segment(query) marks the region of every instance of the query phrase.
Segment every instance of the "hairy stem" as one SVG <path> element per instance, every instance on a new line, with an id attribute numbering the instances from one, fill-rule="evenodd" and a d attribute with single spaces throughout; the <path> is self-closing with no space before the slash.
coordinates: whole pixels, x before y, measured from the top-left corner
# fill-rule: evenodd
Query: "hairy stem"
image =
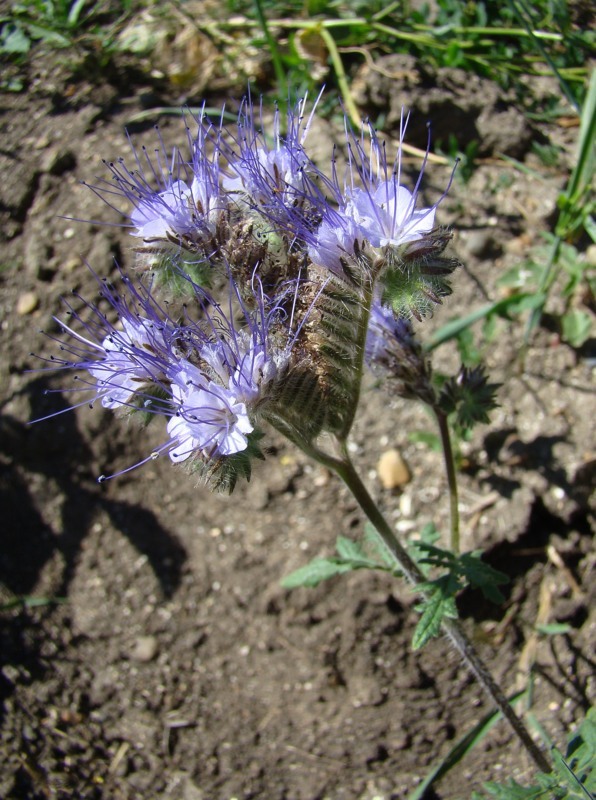
<path id="1" fill-rule="evenodd" d="M 450 548 L 453 553 L 458 554 L 460 550 L 460 526 L 457 479 L 454 458 L 449 429 L 447 416 L 438 408 L 433 409 L 437 419 L 440 432 L 444 456 L 446 472 L 449 490 L 450 502 Z"/>
<path id="2" fill-rule="evenodd" d="M 425 582 L 425 577 L 395 535 L 361 480 L 350 459 L 345 442 L 340 442 L 341 457 L 337 458 L 318 450 L 310 453 L 322 464 L 335 472 L 344 482 L 376 530 L 407 580 L 416 587 Z M 507 721 L 527 752 L 540 770 L 548 774 L 552 771 L 552 767 L 544 754 L 533 740 L 524 724 L 514 711 L 503 692 L 480 657 L 473 645 L 464 632 L 459 621 L 445 617 L 442 622 L 443 631 L 459 653 L 469 669 Z"/>

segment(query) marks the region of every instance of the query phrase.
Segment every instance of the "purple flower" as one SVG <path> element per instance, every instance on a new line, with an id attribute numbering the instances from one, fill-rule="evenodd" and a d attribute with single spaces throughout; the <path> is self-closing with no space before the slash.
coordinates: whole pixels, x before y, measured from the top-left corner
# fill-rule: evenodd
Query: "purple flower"
<path id="1" fill-rule="evenodd" d="M 197 134 L 193 137 L 187 127 L 187 136 L 190 161 L 186 160 L 176 147 L 169 153 L 158 130 L 158 145 L 152 156 L 144 146 L 138 152 L 131 143 L 131 150 L 135 164 L 134 168 L 129 168 L 122 157 L 116 162 L 105 162 L 112 174 L 112 181 L 103 180 L 97 185 L 90 187 L 109 205 L 129 217 L 132 234 L 148 242 L 173 240 L 198 245 L 213 236 L 222 210 L 227 206 L 220 189 L 219 145 L 220 131 L 210 124 L 202 111 L 197 120 Z M 125 199 L 127 206 L 120 210 L 114 203 L 119 199 Z"/>
<path id="2" fill-rule="evenodd" d="M 148 242 L 163 239 L 183 237 L 192 238 L 199 230 L 202 235 L 215 233 L 218 206 L 219 200 L 217 196 L 209 196 L 206 185 L 194 177 L 190 186 L 183 181 L 174 181 L 169 188 L 162 192 L 141 199 L 131 213 L 131 222 L 138 229 L 132 233 Z"/>
<path id="3" fill-rule="evenodd" d="M 347 195 L 348 199 L 344 212 L 348 218 L 352 219 L 372 247 L 392 247 L 397 248 L 403 244 L 420 239 L 434 228 L 435 208 L 415 209 L 416 198 L 408 189 L 400 185 L 395 174 L 389 181 L 379 181 L 376 188 L 368 190 L 355 189 L 352 193 Z"/>
<path id="4" fill-rule="evenodd" d="M 402 151 L 400 146 L 394 163 L 388 162 L 384 143 L 380 142 L 373 128 L 368 125 L 368 155 L 365 144 L 364 129 L 359 140 L 350 129 L 346 128 L 348 163 L 345 179 L 341 183 L 334 167 L 332 180 L 326 183 L 332 197 L 322 210 L 320 225 L 307 237 L 309 257 L 316 263 L 338 274 L 344 272 L 347 259 L 355 259 L 365 247 L 372 248 L 373 255 L 392 263 L 405 256 L 434 229 L 436 208 L 445 195 L 431 207 L 417 208 L 418 193 L 425 166 L 424 162 L 413 192 L 402 185 Z M 402 116 L 400 145 L 404 138 L 408 120 Z"/>
<path id="5" fill-rule="evenodd" d="M 60 322 L 65 338 L 59 342 L 67 357 L 50 359 L 51 368 L 76 370 L 77 391 L 85 392 L 85 402 L 100 400 L 104 408 L 139 410 L 167 418 L 167 439 L 155 452 L 167 452 L 175 463 L 191 459 L 207 463 L 245 451 L 262 408 L 270 398 L 273 385 L 289 364 L 292 339 L 286 323 L 289 288 L 271 301 L 265 296 L 256 277 L 250 313 L 245 306 L 234 283 L 230 280 L 230 309 L 227 313 L 204 289 L 191 283 L 197 314 L 175 322 L 153 297 L 150 286 L 134 286 L 122 275 L 126 292 L 122 297 L 102 282 L 102 294 L 120 319 L 114 326 L 97 307 L 84 303 L 84 312 L 76 312 L 69 306 L 74 321 L 70 324 Z"/>
<path id="6" fill-rule="evenodd" d="M 324 267 L 333 273 L 342 276 L 347 262 L 353 260 L 359 242 L 364 242 L 363 232 L 354 218 L 330 207 L 325 210 L 325 214 L 319 226 L 313 234 L 307 237 L 311 242 L 308 247 L 308 254 L 313 263 Z"/>
<path id="7" fill-rule="evenodd" d="M 346 123 L 347 169 L 340 182 L 334 154 L 330 178 L 324 175 L 306 154 L 305 145 L 319 98 L 308 114 L 306 97 L 287 112 L 284 134 L 279 109 L 275 112 L 271 138 L 266 137 L 249 95 L 241 106 L 235 133 L 211 124 L 201 111 L 195 136 L 188 130 L 189 160 L 177 148 L 168 153 L 161 137 L 155 153 L 133 149 L 134 167 L 127 166 L 122 159 L 109 165 L 113 179 L 92 188 L 107 202 L 126 201 L 131 234 L 151 246 L 137 248 L 152 279 L 135 289 L 125 278 L 125 297 L 116 296 L 106 284 L 101 292 L 119 319 L 115 325 L 93 305 L 74 317 L 75 325 L 61 324 L 66 337 L 61 349 L 69 356 L 51 361 L 54 368 L 77 370 L 77 386 L 108 409 L 140 410 L 167 418 L 167 439 L 156 452 L 168 452 L 173 462 L 191 461 L 210 478 L 218 472 L 218 485 L 233 486 L 238 474 L 250 475 L 250 459 L 260 456 L 258 425 L 265 421 L 308 449 L 323 431 L 345 438 L 351 426 L 359 394 L 365 327 L 370 320 L 365 356 L 405 383 L 418 381 L 417 397 L 425 393 L 425 363 L 407 324 L 379 306 L 381 302 L 403 315 L 421 316 L 450 291 L 447 278 L 459 263 L 442 255 L 451 233 L 435 226 L 436 205 L 419 207 L 418 194 L 425 164 L 412 191 L 402 185 L 402 149 L 389 164 L 384 147 L 370 126 L 357 137 Z M 228 279 L 217 299 L 198 285 L 204 265 L 217 267 Z M 185 305 L 169 313 L 152 292 L 185 288 Z M 402 118 L 400 141 L 404 138 L 407 120 Z M 369 316 L 370 296 L 377 298 Z"/>
<path id="8" fill-rule="evenodd" d="M 237 335 L 235 348 L 222 341 L 207 345 L 201 349 L 201 356 L 210 369 L 224 385 L 228 385 L 230 389 L 238 398 L 247 403 L 255 403 L 262 394 L 267 385 L 275 378 L 284 359 L 283 353 L 276 353 L 275 357 L 268 357 L 266 344 L 253 341 L 243 331 Z"/>
<path id="9" fill-rule="evenodd" d="M 238 118 L 235 146 L 225 153 L 228 164 L 228 174 L 223 180 L 223 187 L 228 193 L 239 195 L 250 207 L 277 212 L 300 201 L 305 193 L 306 176 L 314 167 L 304 148 L 305 143 L 320 96 L 316 99 L 308 117 L 306 117 L 307 96 L 301 99 L 294 108 L 288 108 L 286 120 L 287 133 L 282 136 L 280 113 L 277 107 L 274 115 L 272 139 L 268 139 L 263 131 L 262 112 L 258 127 L 250 94 L 243 102 Z"/>
<path id="10" fill-rule="evenodd" d="M 97 348 L 99 359 L 91 362 L 87 368 L 89 373 L 96 381 L 97 396 L 102 398 L 102 405 L 107 408 L 114 409 L 128 404 L 133 396 L 146 384 L 152 382 L 162 382 L 165 378 L 165 354 L 167 350 L 163 329 L 146 318 L 124 317 L 120 319 L 124 330 L 114 330 L 105 337 L 99 347 L 90 343 Z M 64 324 L 63 330 L 69 330 Z"/>
<path id="11" fill-rule="evenodd" d="M 175 414 L 170 420 L 167 427 L 169 435 L 176 444 L 168 451 L 173 462 L 180 462 L 200 453 L 210 457 L 218 455 L 231 455 L 244 450 L 248 444 L 247 435 L 255 429 L 249 419 L 245 403 L 239 402 L 233 391 L 212 381 L 207 380 L 204 374 L 196 367 L 189 362 L 183 361 L 172 372 L 172 397 L 178 408 Z"/>
<path id="12" fill-rule="evenodd" d="M 121 276 L 128 294 L 123 297 L 116 295 L 106 283 L 100 282 L 102 295 L 117 313 L 119 321 L 115 326 L 99 309 L 75 295 L 83 303 L 84 311 L 76 311 L 71 304 L 65 301 L 72 320 L 70 324 L 55 318 L 66 337 L 58 340 L 65 356 L 50 358 L 51 368 L 76 371 L 77 388 L 73 391 L 85 393 L 85 403 L 93 403 L 99 399 L 105 408 L 116 409 L 121 407 L 138 408 L 152 400 L 153 410 L 164 410 L 163 403 L 153 404 L 154 396 L 147 393 L 151 384 L 162 392 L 168 387 L 167 373 L 173 358 L 172 336 L 176 326 L 151 297 L 150 291 L 145 288 L 134 289 L 126 277 Z"/>
<path id="13" fill-rule="evenodd" d="M 250 313 L 244 306 L 234 284 L 230 284 L 230 292 L 242 310 L 242 321 L 238 325 L 232 312 L 226 314 L 217 302 L 197 286 L 196 291 L 203 301 L 208 300 L 208 307 L 204 305 L 206 324 L 192 323 L 179 327 L 175 339 L 193 360 L 181 359 L 169 372 L 172 399 L 176 410 L 167 427 L 174 445 L 169 451 L 171 459 L 176 462 L 199 456 L 209 459 L 236 454 L 248 447 L 248 435 L 254 431 L 254 421 L 260 406 L 267 403 L 272 383 L 288 364 L 291 344 L 280 345 L 279 333 L 283 330 L 285 292 L 273 302 L 265 298 L 256 279 L 254 290 L 255 312 Z"/>
<path id="14" fill-rule="evenodd" d="M 181 339 L 188 337 L 196 343 L 195 358 L 201 363 L 202 369 L 184 359 L 170 371 L 172 398 L 177 407 L 176 413 L 168 424 L 168 432 L 176 444 L 170 451 L 170 457 L 176 462 L 185 460 L 192 455 L 202 454 L 210 458 L 229 455 L 245 450 L 248 444 L 247 436 L 255 429 L 250 418 L 261 402 L 266 402 L 269 386 L 287 361 L 287 352 L 277 350 L 267 340 L 268 327 L 263 328 L 250 316 L 245 317 L 245 328 L 237 331 L 234 324 L 220 314 L 221 308 L 210 312 L 210 324 L 219 331 L 217 340 L 207 335 L 202 343 L 203 334 L 192 326 L 180 331 Z"/>

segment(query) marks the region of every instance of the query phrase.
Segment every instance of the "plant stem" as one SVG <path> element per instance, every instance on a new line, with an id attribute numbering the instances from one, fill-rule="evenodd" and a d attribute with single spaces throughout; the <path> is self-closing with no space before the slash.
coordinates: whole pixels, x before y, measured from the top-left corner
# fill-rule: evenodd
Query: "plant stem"
<path id="1" fill-rule="evenodd" d="M 361 480 L 352 463 L 345 442 L 340 442 L 341 458 L 337 458 L 318 450 L 315 457 L 322 464 L 335 472 L 344 482 L 376 530 L 407 580 L 417 588 L 427 580 L 395 535 Z M 457 650 L 469 669 L 507 721 L 538 768 L 543 772 L 549 774 L 553 768 L 544 754 L 532 739 L 526 727 L 510 705 L 504 693 L 494 679 L 463 630 L 459 621 L 445 617 L 442 622 L 442 630 Z"/>
<path id="2" fill-rule="evenodd" d="M 440 432 L 444 456 L 447 479 L 449 488 L 450 504 L 450 547 L 452 552 L 456 554 L 460 553 L 460 528 L 458 495 L 457 478 L 447 416 L 438 408 L 433 409 L 437 420 Z"/>

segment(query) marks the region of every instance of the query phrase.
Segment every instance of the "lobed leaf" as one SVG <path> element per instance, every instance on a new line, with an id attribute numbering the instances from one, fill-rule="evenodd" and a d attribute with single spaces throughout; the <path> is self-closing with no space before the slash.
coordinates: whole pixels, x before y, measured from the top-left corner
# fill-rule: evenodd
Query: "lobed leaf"
<path id="1" fill-rule="evenodd" d="M 441 631 L 441 624 L 444 617 L 453 619 L 457 618 L 457 611 L 454 598 L 436 584 L 432 584 L 434 588 L 429 597 L 415 608 L 423 613 L 413 634 L 412 644 L 413 650 L 418 650 L 432 638 L 436 637 Z"/>
<path id="2" fill-rule="evenodd" d="M 282 579 L 281 584 L 283 588 L 290 589 L 301 587 L 307 587 L 314 588 L 324 581 L 341 574 L 351 571 L 352 567 L 348 564 L 333 558 L 316 558 L 309 563 L 291 573 Z"/>

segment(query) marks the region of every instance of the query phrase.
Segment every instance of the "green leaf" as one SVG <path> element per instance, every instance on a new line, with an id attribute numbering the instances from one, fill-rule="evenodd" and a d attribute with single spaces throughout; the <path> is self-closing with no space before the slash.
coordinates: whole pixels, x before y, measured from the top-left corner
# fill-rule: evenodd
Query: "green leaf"
<path id="1" fill-rule="evenodd" d="M 290 589 L 301 587 L 309 587 L 313 588 L 319 585 L 320 583 L 333 577 L 351 571 L 351 565 L 341 562 L 336 559 L 316 558 L 306 565 L 294 571 L 281 580 L 281 584 L 283 588 Z"/>
<path id="2" fill-rule="evenodd" d="M 547 794 L 547 790 L 540 786 L 535 786 L 526 787 L 511 779 L 505 784 L 498 784 L 490 782 L 484 785 L 489 794 L 497 800 L 553 800 L 553 795 Z"/>
<path id="3" fill-rule="evenodd" d="M 545 293 L 520 293 L 485 305 L 465 316 L 453 320 L 447 323 L 436 332 L 425 346 L 425 351 L 430 351 L 456 337 L 464 330 L 479 321 L 493 314 L 509 319 L 511 314 L 518 314 L 526 310 L 531 310 L 541 307 L 545 302 Z"/>
<path id="4" fill-rule="evenodd" d="M 512 314 L 517 315 L 530 310 L 534 310 L 543 306 L 546 299 L 546 294 L 537 292 L 532 294 L 525 294 L 513 295 L 505 300 L 507 301 L 503 303 L 502 309 L 497 312 L 509 319 Z"/>
<path id="5" fill-rule="evenodd" d="M 508 576 L 492 567 L 481 560 L 481 551 L 475 551 L 457 555 L 448 550 L 436 546 L 428 541 L 415 542 L 415 549 L 410 548 L 412 556 L 424 571 L 424 566 L 447 570 L 445 574 L 427 584 L 430 587 L 439 587 L 445 596 L 453 596 L 466 585 L 480 589 L 486 598 L 497 604 L 502 603 L 504 599 L 497 586 L 510 582 Z"/>
<path id="6" fill-rule="evenodd" d="M 428 576 L 431 570 L 431 565 L 426 557 L 428 553 L 428 548 L 440 539 L 440 534 L 432 522 L 425 525 L 419 534 L 419 539 L 409 539 L 407 550 L 410 556 L 418 565 L 424 575 Z"/>
<path id="7" fill-rule="evenodd" d="M 28 52 L 31 46 L 31 41 L 21 26 L 12 22 L 4 25 L 0 31 L 0 52 L 7 54 L 23 54 Z"/>
<path id="8" fill-rule="evenodd" d="M 412 644 L 413 650 L 418 650 L 432 638 L 440 634 L 442 619 L 446 617 L 454 619 L 458 617 L 454 598 L 448 595 L 434 583 L 432 594 L 415 608 L 423 613 L 413 634 Z"/>
<path id="9" fill-rule="evenodd" d="M 533 262 L 526 262 L 515 266 L 507 271 L 496 281 L 496 285 L 501 287 L 514 288 L 520 290 L 532 286 L 534 287 L 539 285 L 542 275 L 545 270 L 545 265 Z"/>
<path id="10" fill-rule="evenodd" d="M 460 332 L 456 339 L 457 346 L 462 364 L 467 367 L 471 367 L 479 364 L 482 360 L 482 356 L 480 351 L 476 344 L 475 337 L 471 329 L 468 328 Z"/>
<path id="11" fill-rule="evenodd" d="M 50 28 L 35 24 L 29 23 L 27 25 L 27 31 L 30 37 L 34 39 L 38 39 L 50 45 L 58 47 L 69 47 L 71 43 L 68 37 L 61 34 L 57 31 Z"/>
<path id="12" fill-rule="evenodd" d="M 369 521 L 365 525 L 365 542 L 371 550 L 379 556 L 381 563 L 378 568 L 388 570 L 398 574 L 399 572 L 399 567 L 394 556 L 389 549 L 385 542 L 376 529 Z"/>
<path id="13" fill-rule="evenodd" d="M 441 441 L 439 435 L 433 432 L 425 431 L 414 431 L 410 433 L 409 432 L 407 437 L 410 442 L 415 443 L 420 443 L 425 445 L 435 452 L 441 452 Z"/>
<path id="14" fill-rule="evenodd" d="M 285 577 L 282 581 L 283 588 L 295 588 L 301 586 L 315 587 L 323 581 L 340 574 L 361 569 L 366 569 L 396 572 L 396 566 L 395 559 L 387 549 L 382 539 L 370 523 L 365 528 L 366 536 L 364 544 L 339 535 L 336 542 L 337 556 L 329 558 L 315 558 L 308 564 Z M 366 544 L 371 544 L 378 558 L 374 558 L 368 551 Z"/>
<path id="15" fill-rule="evenodd" d="M 562 329 L 562 338 L 573 347 L 580 347 L 589 339 L 592 332 L 592 317 L 589 313 L 576 309 L 572 309 L 564 314 L 561 319 Z"/>
<path id="16" fill-rule="evenodd" d="M 596 708 L 590 708 L 576 733 L 570 738 L 566 754 L 566 759 L 575 773 L 582 778 L 585 788 L 592 793 L 596 793 Z"/>
<path id="17" fill-rule="evenodd" d="M 363 551 L 361 544 L 344 536 L 338 536 L 336 543 L 336 551 L 339 557 L 340 558 L 346 561 L 357 561 L 368 560 L 366 555 Z"/>
<path id="18" fill-rule="evenodd" d="M 511 779 L 507 784 L 487 783 L 484 787 L 494 799 L 501 800 L 572 800 L 593 800 L 596 787 L 596 772 L 593 768 L 596 764 L 596 709 L 591 708 L 577 730 L 570 737 L 565 758 L 555 747 L 551 748 L 554 770 L 548 775 L 541 773 L 537 774 L 534 785 L 526 787 Z M 477 800 L 485 800 L 479 796 Z"/>
<path id="19" fill-rule="evenodd" d="M 495 569 L 481 560 L 481 554 L 478 550 L 474 552 L 462 554 L 459 560 L 461 571 L 466 580 L 472 587 L 479 588 L 487 599 L 496 604 L 504 603 L 504 598 L 497 586 L 509 583 L 509 577 L 505 574 Z"/>
<path id="20" fill-rule="evenodd" d="M 2 612 L 10 610 L 14 608 L 31 608 L 44 607 L 48 605 L 59 604 L 65 604 L 69 602 L 67 597 L 46 597 L 24 596 L 18 596 L 10 599 L 0 605 L 0 611 Z"/>
<path id="21" fill-rule="evenodd" d="M 457 571 L 457 556 L 449 550 L 438 547 L 429 541 L 421 541 L 418 546 L 421 551 L 427 554 L 423 561 L 436 567 L 444 567 L 452 571 Z"/>
<path id="22" fill-rule="evenodd" d="M 554 771 L 558 778 L 558 782 L 559 786 L 568 788 L 571 792 L 570 794 L 566 792 L 562 796 L 577 798 L 582 797 L 590 797 L 588 786 L 586 780 L 590 776 L 585 774 L 581 774 L 577 769 L 573 769 L 564 757 L 556 748 L 552 748 L 551 753 L 555 767 Z M 587 764 L 587 769 L 591 770 L 592 766 Z"/>
<path id="23" fill-rule="evenodd" d="M 82 11 L 85 4 L 86 0 L 75 0 L 72 5 L 69 11 L 67 19 L 67 23 L 68 27 L 75 27 L 79 21 L 80 15 Z"/>
<path id="24" fill-rule="evenodd" d="M 497 317 L 493 315 L 486 318 L 483 322 L 482 331 L 485 341 L 489 343 L 493 341 L 496 337 L 498 329 L 498 322 Z"/>
<path id="25" fill-rule="evenodd" d="M 538 633 L 549 636 L 566 634 L 571 632 L 571 626 L 565 623 L 551 623 L 547 624 L 540 624 L 536 625 L 535 629 Z"/>
<path id="26" fill-rule="evenodd" d="M 562 239 L 569 239 L 581 227 L 587 228 L 586 221 L 591 215 L 593 211 L 593 201 L 591 202 L 596 161 L 594 142 L 596 134 L 596 73 L 592 71 L 588 92 L 581 112 L 578 154 L 577 160 L 566 189 L 560 199 L 559 205 L 561 212 L 555 228 L 555 233 Z"/>

